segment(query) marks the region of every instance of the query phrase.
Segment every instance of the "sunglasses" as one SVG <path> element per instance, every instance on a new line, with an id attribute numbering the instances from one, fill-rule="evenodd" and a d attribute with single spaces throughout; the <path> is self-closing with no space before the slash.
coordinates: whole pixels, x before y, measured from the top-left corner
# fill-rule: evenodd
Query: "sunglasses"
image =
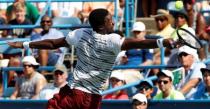
<path id="1" fill-rule="evenodd" d="M 58 75 L 63 75 L 63 72 L 59 71 L 57 71 L 53 74 Z"/>
<path id="2" fill-rule="evenodd" d="M 189 55 L 190 54 L 188 54 L 184 52 L 181 53 L 177 56 L 181 57 L 184 56 L 185 57 Z"/>
<path id="3" fill-rule="evenodd" d="M 152 88 L 148 86 L 141 86 L 143 87 L 138 88 L 140 92 L 141 91 L 146 90 L 146 91 Z"/>
<path id="4" fill-rule="evenodd" d="M 46 23 L 44 22 L 48 23 L 51 23 L 51 20 L 45 20 L 41 21 L 41 23 Z"/>
<path id="5" fill-rule="evenodd" d="M 164 84 L 168 84 L 169 81 L 165 80 L 158 80 L 158 84 L 161 84 L 163 81 Z"/>
<path id="6" fill-rule="evenodd" d="M 24 64 L 23 67 L 33 67 L 33 65 L 29 64 Z"/>
<path id="7" fill-rule="evenodd" d="M 158 22 L 158 21 L 163 22 L 167 19 L 165 18 L 155 18 L 155 21 Z"/>

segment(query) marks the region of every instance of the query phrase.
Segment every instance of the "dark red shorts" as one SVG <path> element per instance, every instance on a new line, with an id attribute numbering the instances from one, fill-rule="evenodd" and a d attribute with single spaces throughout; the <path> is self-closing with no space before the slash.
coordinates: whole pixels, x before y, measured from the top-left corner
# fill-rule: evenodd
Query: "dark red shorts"
<path id="1" fill-rule="evenodd" d="M 102 96 L 97 94 L 92 94 L 88 93 L 75 89 L 69 89 L 71 88 L 67 85 L 66 85 L 62 88 L 61 88 L 59 93 L 54 95 L 54 97 L 48 101 L 47 108 L 48 109 L 99 109 L 101 105 Z"/>

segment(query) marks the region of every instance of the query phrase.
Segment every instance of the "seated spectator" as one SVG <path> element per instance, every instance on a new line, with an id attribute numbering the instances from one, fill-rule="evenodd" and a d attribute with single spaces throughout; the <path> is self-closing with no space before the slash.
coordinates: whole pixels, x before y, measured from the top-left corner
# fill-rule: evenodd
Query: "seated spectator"
<path id="1" fill-rule="evenodd" d="M 145 95 L 140 93 L 137 94 L 132 97 L 132 109 L 147 109 L 148 105 L 147 99 Z"/>
<path id="2" fill-rule="evenodd" d="M 124 56 L 122 56 L 121 61 L 121 65 L 126 66 L 144 66 L 151 65 L 152 63 L 153 56 L 150 50 L 148 49 L 131 49 L 126 51 Z M 144 78 L 143 69 L 124 69 L 121 71 L 125 74 L 126 78 L 126 82 L 129 83 L 134 82 L 136 81 Z M 132 29 L 133 37 L 137 40 L 145 40 L 146 30 L 145 24 L 142 22 L 135 22 Z M 135 89 L 135 88 L 130 87 L 132 88 L 128 88 L 128 93 L 131 94 L 136 92 Z"/>
<path id="3" fill-rule="evenodd" d="M 112 87 L 113 88 L 114 88 L 122 86 L 126 84 L 124 74 L 121 72 L 115 71 L 117 72 L 113 71 L 110 78 L 110 83 Z M 115 92 L 114 93 L 108 94 L 103 97 L 103 99 L 116 99 L 120 100 L 124 99 L 128 99 L 128 96 L 126 91 L 124 90 L 120 90 Z"/>
<path id="4" fill-rule="evenodd" d="M 160 36 L 164 38 L 171 38 L 171 36 L 174 31 L 174 29 L 171 24 L 173 24 L 173 20 L 174 20 L 172 16 L 169 12 L 169 11 L 162 9 L 158 9 L 157 11 L 157 15 L 154 16 L 156 22 L 156 26 L 158 31 L 156 34 L 158 36 Z M 154 49 L 154 54 L 153 63 L 154 65 L 158 65 L 161 64 L 161 53 L 159 47 L 158 49 Z M 162 63 L 166 64 L 169 58 L 171 51 L 171 50 L 166 48 L 164 53 L 165 59 L 164 57 L 164 62 Z M 153 72 L 157 73 L 158 71 L 158 69 L 152 69 Z"/>
<path id="5" fill-rule="evenodd" d="M 185 99 L 184 95 L 180 92 L 174 89 L 173 87 L 173 83 L 174 77 L 171 71 L 167 70 L 163 70 L 159 72 L 157 76 L 158 76 L 158 84 L 159 88 L 161 91 L 160 93 L 155 96 L 154 95 L 154 100 L 163 100 L 161 99 L 168 100 L 183 100 Z"/>
<path id="6" fill-rule="evenodd" d="M 136 87 L 138 91 L 138 93 L 140 93 L 144 94 L 147 98 L 148 99 L 152 99 L 152 94 L 154 90 L 153 89 L 153 85 L 152 81 L 148 79 L 145 79 L 141 81 Z"/>
<path id="7" fill-rule="evenodd" d="M 35 57 L 39 62 L 41 66 L 53 66 L 57 64 L 63 64 L 63 61 L 66 49 L 67 48 L 63 47 L 58 49 L 53 50 L 39 49 L 41 50 L 34 49 L 33 55 L 35 56 Z M 42 29 L 41 33 L 35 34 L 31 36 L 31 40 L 33 41 L 37 41 L 47 39 L 55 39 L 59 38 L 64 37 L 63 33 L 51 27 L 53 23 L 51 17 L 45 15 L 41 18 L 41 22 L 40 24 Z M 46 71 L 41 72 L 43 73 Z"/>
<path id="8" fill-rule="evenodd" d="M 55 70 L 53 72 L 54 81 L 53 84 L 49 84 L 45 86 L 47 87 L 44 87 L 41 91 L 39 95 L 39 99 L 48 99 L 52 98 L 54 94 L 59 92 L 60 88 L 64 86 L 68 83 L 67 81 L 68 73 L 67 68 L 63 65 L 57 65 L 55 68 Z"/>
<path id="9" fill-rule="evenodd" d="M 204 16 L 203 17 L 202 13 L 195 11 L 194 6 L 195 6 L 195 2 L 197 1 L 193 0 L 183 0 L 184 8 L 186 10 L 187 14 L 188 18 L 189 16 L 188 23 L 189 27 L 193 27 L 191 28 L 195 29 L 196 35 L 200 40 L 204 40 L 208 41 L 210 36 L 210 34 L 209 36 L 205 30 L 207 26 L 206 27 L 206 22 Z M 199 53 L 198 51 L 200 59 L 203 60 L 207 58 L 206 53 L 205 55 L 205 50 L 206 49 L 203 48 L 199 49 Z"/>
<path id="10" fill-rule="evenodd" d="M 13 11 L 14 5 L 16 2 L 20 2 L 23 3 L 25 8 L 26 8 L 25 11 L 26 15 L 25 13 L 26 18 L 30 20 L 33 24 L 35 24 L 39 16 L 39 13 L 37 8 L 33 5 L 29 3 L 24 0 L 14 0 L 14 3 L 11 5 L 7 7 L 6 11 L 7 21 L 9 21 L 13 19 L 14 19 Z"/>
<path id="11" fill-rule="evenodd" d="M 196 93 L 195 94 L 193 98 L 196 99 L 206 99 L 210 100 L 210 63 L 207 68 L 201 68 L 201 70 L 203 77 L 203 83 Z"/>
<path id="12" fill-rule="evenodd" d="M 186 99 L 191 99 L 196 91 L 198 90 L 198 87 L 202 80 L 202 74 L 200 70 L 201 68 L 205 68 L 207 66 L 204 63 L 200 62 L 199 61 L 198 57 L 197 50 L 189 47 L 190 46 L 183 46 L 178 49 L 178 59 L 182 66 L 184 67 L 185 71 L 185 76 L 184 81 L 180 82 L 180 84 L 178 84 L 178 90 L 179 90 L 184 94 Z"/>
<path id="13" fill-rule="evenodd" d="M 15 2 L 13 5 L 12 11 L 13 11 L 15 15 L 14 19 L 10 20 L 8 23 L 8 24 L 13 25 L 28 25 L 32 24 L 30 20 L 25 17 L 26 13 L 26 9 L 25 5 L 21 2 Z M 23 38 L 28 36 L 32 33 L 32 29 L 11 29 L 13 30 L 9 30 L 8 34 L 15 38 L 17 37 L 19 38 Z"/>
<path id="14" fill-rule="evenodd" d="M 23 65 L 23 75 L 18 77 L 17 77 L 15 86 L 15 90 L 14 91 L 10 97 L 10 99 L 37 99 L 39 95 L 39 93 L 46 84 L 46 80 L 45 77 L 35 70 L 39 67 L 39 62 L 38 64 L 33 56 L 25 56 L 22 61 Z"/>

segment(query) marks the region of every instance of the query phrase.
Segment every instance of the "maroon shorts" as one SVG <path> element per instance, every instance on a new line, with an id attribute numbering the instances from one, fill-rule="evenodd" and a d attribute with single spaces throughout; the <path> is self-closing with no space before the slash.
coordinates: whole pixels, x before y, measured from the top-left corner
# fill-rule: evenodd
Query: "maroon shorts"
<path id="1" fill-rule="evenodd" d="M 69 89 L 71 88 L 67 85 L 66 85 L 62 88 L 61 88 L 59 93 L 54 95 L 54 97 L 48 101 L 47 108 L 48 109 L 99 109 L 101 105 L 101 101 L 102 99 L 101 95 L 96 94 L 92 94 L 88 93 L 75 89 Z"/>

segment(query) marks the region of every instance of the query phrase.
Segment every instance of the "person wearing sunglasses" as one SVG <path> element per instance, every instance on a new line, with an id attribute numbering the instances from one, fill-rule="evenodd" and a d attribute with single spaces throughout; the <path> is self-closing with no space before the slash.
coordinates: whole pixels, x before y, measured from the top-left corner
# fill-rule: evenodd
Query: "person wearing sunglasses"
<path id="1" fill-rule="evenodd" d="M 22 61 L 23 65 L 23 75 L 18 77 L 17 78 L 15 86 L 15 90 L 14 91 L 10 97 L 10 99 L 37 99 L 39 95 L 39 93 L 46 84 L 47 82 L 44 76 L 35 70 L 39 67 L 39 62 L 38 64 L 33 56 L 25 56 Z"/>
<path id="2" fill-rule="evenodd" d="M 135 94 L 132 98 L 131 100 L 132 102 L 132 109 L 147 109 L 148 105 L 148 101 L 146 96 L 144 94 L 138 93 L 139 94 Z"/>
<path id="3" fill-rule="evenodd" d="M 155 35 L 159 36 L 163 38 L 172 38 L 171 36 L 175 29 L 173 28 L 171 24 L 173 24 L 174 18 L 173 20 L 173 16 L 169 13 L 169 11 L 162 9 L 158 9 L 156 15 L 152 16 L 155 20 L 156 25 L 157 29 L 157 33 Z M 160 60 L 161 54 L 160 49 L 155 49 L 153 55 L 154 53 L 153 64 L 157 65 L 161 64 L 161 58 Z M 165 49 L 165 54 L 164 52 L 165 56 L 164 63 L 166 64 L 170 55 L 171 51 L 170 49 Z M 152 72 L 156 73 L 160 70 L 156 69 L 152 69 Z"/>
<path id="4" fill-rule="evenodd" d="M 53 77 L 54 79 L 53 83 L 50 83 L 43 88 L 39 94 L 39 99 L 47 99 L 47 100 L 53 97 L 54 94 L 59 92 L 60 88 L 66 85 L 68 82 L 67 83 L 68 74 L 67 67 L 66 69 L 65 65 L 57 65 L 56 64 L 55 69 L 53 72 Z"/>
<path id="5" fill-rule="evenodd" d="M 198 87 L 200 84 L 202 80 L 202 74 L 200 70 L 201 68 L 205 68 L 207 66 L 204 63 L 199 60 L 197 50 L 189 47 L 190 46 L 183 46 L 179 48 L 178 51 L 177 56 L 178 54 L 178 60 L 181 64 L 181 65 L 184 69 L 185 70 L 185 74 L 184 81 L 179 83 L 177 89 L 179 90 L 185 95 L 186 99 L 192 99 L 192 98 L 194 94 L 198 89 Z"/>
<path id="6" fill-rule="evenodd" d="M 144 94 L 147 98 L 148 99 L 152 99 L 152 94 L 154 90 L 153 88 L 153 84 L 151 80 L 147 79 L 143 79 L 136 87 L 139 94 L 140 93 Z"/>
<path id="7" fill-rule="evenodd" d="M 114 88 L 122 86 L 126 84 L 125 80 L 125 76 L 124 73 L 121 72 L 117 70 L 115 71 L 113 71 L 109 80 L 110 82 L 111 87 Z M 127 90 L 121 90 L 114 92 L 110 94 L 105 95 L 103 98 L 104 99 L 112 99 L 123 100 L 128 99 L 128 95 L 126 91 Z"/>
<path id="8" fill-rule="evenodd" d="M 167 70 L 163 70 L 159 72 L 158 71 L 157 77 L 158 75 L 158 86 L 161 91 L 159 94 L 155 95 L 153 99 L 156 100 L 163 100 L 161 99 L 168 100 L 183 100 L 185 99 L 184 95 L 180 92 L 174 89 L 173 87 L 173 83 L 174 77 L 171 71 Z"/>
<path id="9" fill-rule="evenodd" d="M 51 50 L 41 49 L 42 50 L 33 49 L 33 54 L 40 64 L 42 66 L 53 66 L 57 64 L 62 64 L 63 62 L 65 53 L 67 49 L 64 47 L 59 47 L 61 48 Z M 46 39 L 55 39 L 64 37 L 63 33 L 60 31 L 56 29 L 52 28 L 53 23 L 52 18 L 47 15 L 44 15 L 41 19 L 41 20 L 40 24 L 42 29 L 41 33 L 38 33 L 31 36 L 31 40 L 34 41 L 38 41 Z M 42 75 L 43 74 L 47 73 L 47 71 L 41 71 Z"/>

